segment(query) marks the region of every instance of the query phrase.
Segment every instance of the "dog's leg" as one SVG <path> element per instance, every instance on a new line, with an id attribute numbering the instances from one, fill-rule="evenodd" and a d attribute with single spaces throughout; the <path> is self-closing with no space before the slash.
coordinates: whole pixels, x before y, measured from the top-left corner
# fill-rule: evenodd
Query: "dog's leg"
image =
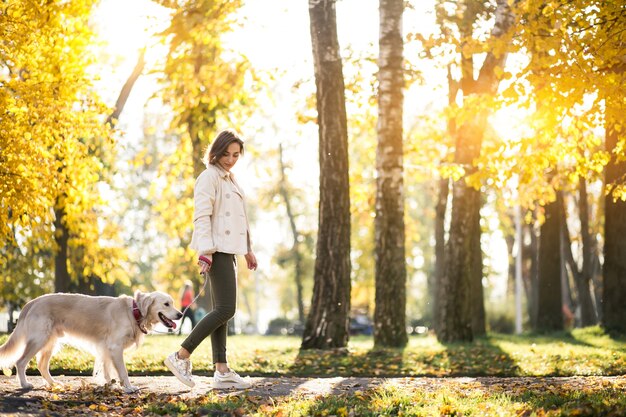
<path id="1" fill-rule="evenodd" d="M 100 352 L 96 352 L 95 355 L 94 363 L 93 368 L 93 375 L 94 381 L 101 382 L 103 382 L 100 380 L 104 380 L 103 374 L 104 370 L 102 356 Z"/>
<path id="2" fill-rule="evenodd" d="M 25 371 L 28 364 L 38 351 L 43 347 L 43 343 L 39 340 L 31 340 L 33 339 L 27 341 L 25 348 L 22 355 L 16 362 L 17 376 L 23 389 L 32 389 L 33 385 L 29 383 L 26 377 Z"/>
<path id="3" fill-rule="evenodd" d="M 51 339 L 44 347 L 37 355 L 37 365 L 40 372 L 42 376 L 47 382 L 50 386 L 54 386 L 55 384 L 60 385 L 57 381 L 53 379 L 49 371 L 49 364 L 55 345 L 56 339 Z"/>
<path id="4" fill-rule="evenodd" d="M 119 376 L 121 383 L 126 393 L 131 393 L 135 392 L 139 390 L 139 388 L 131 385 L 125 365 L 123 355 L 123 348 L 120 346 L 112 349 L 111 354 L 111 359 Z"/>
<path id="5" fill-rule="evenodd" d="M 94 370 L 93 374 L 95 383 L 103 383 L 107 384 L 110 383 L 112 378 L 111 373 L 110 360 L 108 352 L 104 347 L 98 347 L 95 357 Z"/>
<path id="6" fill-rule="evenodd" d="M 116 371 L 113 365 L 110 353 L 108 352 L 104 352 L 102 357 L 103 359 L 103 370 L 106 383 L 110 383 L 115 377 Z"/>

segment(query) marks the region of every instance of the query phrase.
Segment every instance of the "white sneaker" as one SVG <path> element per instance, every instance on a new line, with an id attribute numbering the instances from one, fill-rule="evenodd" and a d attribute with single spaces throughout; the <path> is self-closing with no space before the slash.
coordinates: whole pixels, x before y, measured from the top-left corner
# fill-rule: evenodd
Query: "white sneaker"
<path id="1" fill-rule="evenodd" d="M 192 366 L 190 359 L 182 359 L 178 357 L 177 352 L 174 352 L 165 359 L 164 363 L 173 374 L 183 383 L 188 386 L 193 388 L 196 385 L 192 378 L 191 371 Z"/>
<path id="2" fill-rule="evenodd" d="M 234 371 L 231 370 L 226 373 L 221 373 L 218 371 L 214 372 L 213 384 L 213 388 L 221 389 L 222 388 L 228 388 L 247 389 L 253 386 L 248 377 L 243 378 Z"/>

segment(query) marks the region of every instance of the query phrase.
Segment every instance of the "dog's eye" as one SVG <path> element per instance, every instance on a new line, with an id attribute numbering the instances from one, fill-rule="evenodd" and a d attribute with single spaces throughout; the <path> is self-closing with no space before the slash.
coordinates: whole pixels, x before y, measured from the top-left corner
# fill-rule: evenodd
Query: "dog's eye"
<path id="1" fill-rule="evenodd" d="M 169 307 L 170 305 L 169 301 L 168 303 L 167 301 L 165 304 L 166 307 Z"/>

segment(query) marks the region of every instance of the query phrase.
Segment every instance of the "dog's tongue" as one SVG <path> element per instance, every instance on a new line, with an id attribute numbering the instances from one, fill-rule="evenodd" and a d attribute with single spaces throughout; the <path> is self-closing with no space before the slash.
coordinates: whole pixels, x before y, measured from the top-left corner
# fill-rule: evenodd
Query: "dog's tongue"
<path id="1" fill-rule="evenodd" d="M 171 328 L 175 330 L 177 326 L 175 322 L 166 317 L 165 315 L 159 314 L 160 317 L 163 322 Z"/>
<path id="2" fill-rule="evenodd" d="M 170 324 L 172 329 L 176 329 L 177 326 L 175 322 L 171 320 L 166 317 L 165 319 L 167 320 L 168 324 Z"/>

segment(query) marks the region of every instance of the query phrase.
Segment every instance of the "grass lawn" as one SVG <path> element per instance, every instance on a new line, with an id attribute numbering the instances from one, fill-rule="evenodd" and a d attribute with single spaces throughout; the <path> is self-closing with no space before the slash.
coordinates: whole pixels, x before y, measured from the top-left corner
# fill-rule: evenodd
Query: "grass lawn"
<path id="1" fill-rule="evenodd" d="M 229 361 L 240 373 L 255 376 L 409 376 L 529 376 L 626 375 L 626 340 L 615 340 L 605 335 L 601 329 L 593 327 L 551 336 L 516 336 L 495 334 L 470 344 L 457 344 L 441 345 L 433 335 L 411 337 L 409 345 L 404 349 L 374 349 L 372 337 L 353 337 L 347 349 L 328 351 L 299 351 L 300 339 L 296 337 L 231 335 L 228 340 Z M 184 336 L 162 335 L 149 335 L 138 349 L 130 349 L 124 354 L 130 375 L 165 374 L 166 370 L 162 362 L 166 355 L 178 348 Z M 93 358 L 90 354 L 68 347 L 64 347 L 52 357 L 51 372 L 69 375 L 92 372 Z M 206 339 L 196 351 L 193 358 L 194 374 L 209 375 L 212 371 L 210 340 Z M 31 370 L 37 372 L 32 361 Z M 0 336 L 1 343 L 7 336 Z"/>
<path id="2" fill-rule="evenodd" d="M 84 414 L 86 406 L 92 414 L 115 415 L 142 415 L 305 416 L 416 416 L 420 415 L 479 416 L 561 416 L 626 415 L 626 378 L 619 376 L 626 375 L 626 340 L 610 339 L 601 329 L 594 327 L 551 336 L 514 336 L 495 334 L 470 344 L 440 345 L 434 336 L 412 337 L 406 349 L 373 349 L 373 338 L 357 337 L 352 339 L 348 348 L 332 351 L 299 351 L 300 339 L 295 337 L 233 336 L 229 337 L 229 363 L 242 374 L 254 376 L 364 376 L 369 377 L 474 376 L 516 377 L 589 376 L 585 379 L 575 378 L 555 383 L 551 378 L 513 380 L 496 378 L 494 383 L 486 384 L 476 380 L 435 379 L 432 387 L 387 384 L 371 389 L 329 396 L 266 398 L 250 395 L 220 395 L 210 392 L 191 398 L 153 393 L 145 393 L 120 399 L 119 392 L 108 396 L 103 390 L 95 394 L 92 388 L 55 394 L 57 400 L 44 406 L 68 415 Z M 147 337 L 140 349 L 127 351 L 125 357 L 131 375 L 167 374 L 161 360 L 177 348 L 183 337 L 158 335 Z M 93 360 L 90 355 L 65 346 L 52 358 L 51 371 L 57 374 L 90 374 Z M 212 371 L 209 340 L 194 353 L 194 374 L 208 376 Z M 618 376 L 610 379 L 602 379 L 598 376 Z M 30 373 L 37 373 L 33 363 Z"/>

